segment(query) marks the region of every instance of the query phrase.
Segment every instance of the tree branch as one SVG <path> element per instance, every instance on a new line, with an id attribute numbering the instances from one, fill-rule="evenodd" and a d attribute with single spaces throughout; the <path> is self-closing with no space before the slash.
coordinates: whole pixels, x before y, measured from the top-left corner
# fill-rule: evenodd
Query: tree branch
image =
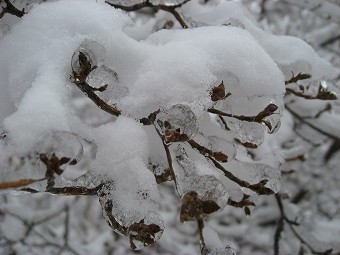
<path id="1" fill-rule="evenodd" d="M 340 137 L 338 137 L 321 129 L 313 124 L 307 121 L 297 113 L 290 108 L 290 107 L 286 105 L 285 107 L 288 111 L 289 112 L 297 119 L 308 126 L 321 134 L 331 138 L 335 140 L 336 140 L 340 141 Z"/>
<path id="2" fill-rule="evenodd" d="M 138 3 L 134 5 L 127 6 L 118 4 L 111 3 L 110 1 L 106 1 L 104 2 L 116 8 L 121 9 L 128 12 L 135 11 L 139 10 L 146 7 L 150 7 L 155 9 L 158 10 L 158 9 L 171 13 L 181 25 L 184 28 L 189 28 L 189 26 L 185 21 L 183 17 L 183 16 L 175 9 L 180 7 L 186 3 L 190 1 L 191 0 L 186 0 L 181 3 L 171 5 L 167 4 L 154 4 L 152 3 L 148 0 Z"/>
<path id="3" fill-rule="evenodd" d="M 26 14 L 24 8 L 21 10 L 17 9 L 9 0 L 2 0 L 5 2 L 6 6 L 1 8 L 3 9 L 2 10 L 0 14 L 0 19 L 4 17 L 3 16 L 7 13 L 16 16 L 20 18 L 24 15 Z"/>
<path id="4" fill-rule="evenodd" d="M 85 82 L 81 82 L 73 81 L 74 84 L 90 99 L 101 109 L 106 112 L 117 117 L 120 115 L 121 115 L 121 111 L 112 106 L 108 104 L 104 101 L 98 96 L 94 93 L 93 88 L 90 86 Z"/>

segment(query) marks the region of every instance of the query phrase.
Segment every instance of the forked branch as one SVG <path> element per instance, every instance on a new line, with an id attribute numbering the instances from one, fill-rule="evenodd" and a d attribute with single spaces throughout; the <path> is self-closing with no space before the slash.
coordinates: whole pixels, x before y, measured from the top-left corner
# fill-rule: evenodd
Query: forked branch
<path id="1" fill-rule="evenodd" d="M 127 6 L 113 3 L 109 1 L 104 1 L 108 4 L 116 8 L 121 9 L 128 12 L 135 11 L 139 10 L 146 7 L 150 7 L 153 8 L 157 10 L 162 10 L 171 13 L 181 25 L 184 28 L 189 28 L 189 26 L 186 22 L 183 17 L 176 9 L 182 6 L 186 3 L 190 1 L 191 0 L 186 0 L 180 3 L 176 4 L 154 4 L 152 3 L 148 0 L 133 5 Z"/>

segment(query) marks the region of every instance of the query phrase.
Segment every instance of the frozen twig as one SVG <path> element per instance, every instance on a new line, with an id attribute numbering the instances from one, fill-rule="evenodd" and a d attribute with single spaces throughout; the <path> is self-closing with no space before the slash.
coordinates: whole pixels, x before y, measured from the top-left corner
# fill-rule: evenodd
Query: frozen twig
<path id="1" fill-rule="evenodd" d="M 177 180 L 173 167 L 173 165 L 171 153 L 168 144 L 166 144 L 165 138 L 158 130 L 154 124 L 154 127 L 159 137 L 161 138 L 162 142 L 166 155 L 169 168 L 170 174 L 173 181 L 174 179 L 175 186 L 178 193 L 178 187 Z"/>
<path id="2" fill-rule="evenodd" d="M 293 72 L 292 75 L 292 76 L 289 80 L 285 81 L 285 85 L 287 85 L 292 83 L 296 83 L 298 81 L 307 79 L 311 78 L 311 75 L 306 73 L 299 73 L 296 75 L 295 76 Z"/>
<path id="3" fill-rule="evenodd" d="M 196 150 L 201 154 L 204 156 L 208 156 L 213 158 L 220 162 L 227 162 L 228 160 L 228 156 L 222 152 L 215 152 L 201 145 L 194 141 L 194 140 L 191 139 L 187 141 L 192 148 Z"/>
<path id="4" fill-rule="evenodd" d="M 108 104 L 104 101 L 98 96 L 94 93 L 93 88 L 90 86 L 85 82 L 80 82 L 74 81 L 73 83 L 90 99 L 102 110 L 110 114 L 115 116 L 119 116 L 121 113 L 121 111 L 112 106 Z"/>
<path id="5" fill-rule="evenodd" d="M 197 224 L 200 240 L 201 252 L 206 246 L 203 234 L 204 222 L 204 220 L 202 219 L 197 219 Z"/>
<path id="6" fill-rule="evenodd" d="M 2 7 L 2 10 L 0 14 L 0 19 L 4 17 L 3 16 L 7 13 L 16 16 L 20 18 L 24 15 L 25 15 L 25 11 L 24 9 L 20 10 L 15 7 L 9 0 L 3 0 L 6 5 L 5 7 Z M 0 3 L 2 2 L 1 0 Z"/>
<path id="7" fill-rule="evenodd" d="M 285 107 L 288 111 L 289 112 L 297 119 L 304 124 L 306 124 L 308 126 L 321 134 L 338 141 L 340 141 L 340 137 L 336 137 L 338 136 L 332 134 L 325 131 L 313 124 L 306 120 L 296 112 L 293 110 L 287 105 Z"/>
<path id="8" fill-rule="evenodd" d="M 147 7 L 155 8 L 157 10 L 159 9 L 168 12 L 172 14 L 181 25 L 184 28 L 189 28 L 189 26 L 186 22 L 183 17 L 176 9 L 180 7 L 186 3 L 190 1 L 191 0 L 186 0 L 178 4 L 171 4 L 173 5 L 167 4 L 154 4 L 152 3 L 148 0 L 147 0 L 140 3 L 138 3 L 134 5 L 126 6 L 124 5 L 116 4 L 110 1 L 104 1 L 108 4 L 116 8 L 121 9 L 128 12 L 140 10 L 141 9 Z"/>
<path id="9" fill-rule="evenodd" d="M 284 230 L 284 224 L 287 223 L 294 235 L 301 243 L 306 245 L 313 254 L 322 255 L 328 255 L 332 254 L 332 249 L 327 250 L 323 251 L 318 251 L 314 249 L 312 245 L 305 240 L 298 232 L 298 231 L 294 228 L 299 226 L 299 224 L 295 221 L 290 220 L 287 216 L 284 209 L 284 205 L 281 197 L 280 194 L 275 194 L 275 196 L 279 209 L 280 213 L 280 217 L 277 226 L 276 231 L 274 237 L 274 255 L 279 255 L 279 243 L 281 235 L 281 234 Z"/>
<path id="10" fill-rule="evenodd" d="M 10 189 L 23 187 L 34 183 L 39 182 L 43 180 L 45 180 L 45 178 L 41 179 L 22 179 L 14 181 L 6 182 L 1 182 L 0 185 L 0 190 L 3 189 Z"/>
<path id="11" fill-rule="evenodd" d="M 213 158 L 207 155 L 208 156 L 204 156 L 211 161 L 212 161 L 216 168 L 222 171 L 227 178 L 236 183 L 240 186 L 246 188 L 247 188 L 255 192 L 260 195 L 271 195 L 275 193 L 270 189 L 264 186 L 269 181 L 267 180 L 263 180 L 259 183 L 255 184 L 251 184 L 248 182 L 241 179 L 240 179 L 229 171 L 227 170 L 219 163 Z"/>
<path id="12" fill-rule="evenodd" d="M 216 114 L 220 116 L 219 117 L 223 116 L 237 119 L 243 121 L 252 122 L 256 122 L 258 123 L 267 125 L 267 126 L 270 130 L 274 127 L 271 126 L 269 122 L 265 121 L 265 117 L 267 117 L 273 114 L 278 108 L 278 106 L 274 104 L 269 104 L 266 108 L 256 115 L 254 116 L 234 115 L 236 114 L 227 113 L 217 109 L 211 108 L 210 107 L 207 111 L 210 113 Z"/>
<path id="13" fill-rule="evenodd" d="M 317 15 L 325 19 L 328 19 L 334 22 L 339 23 L 340 23 L 340 6 L 337 5 L 326 0 L 306 0 L 302 1 L 290 0 L 285 0 L 283 1 L 289 4 L 295 5 L 301 8 L 307 9 L 313 12 Z"/>

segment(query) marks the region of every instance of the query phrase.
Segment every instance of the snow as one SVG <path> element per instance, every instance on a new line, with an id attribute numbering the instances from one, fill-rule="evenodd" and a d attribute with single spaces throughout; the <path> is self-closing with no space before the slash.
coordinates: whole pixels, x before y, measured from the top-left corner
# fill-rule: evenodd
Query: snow
<path id="1" fill-rule="evenodd" d="M 98 163 L 98 167 L 101 169 L 105 169 L 105 172 L 109 171 L 108 174 L 114 175 L 113 168 L 111 172 L 112 166 L 126 162 L 135 158 L 141 159 L 144 163 L 147 161 L 148 153 L 148 141 L 147 136 L 142 127 L 142 124 L 137 123 L 135 120 L 125 117 L 119 117 L 114 123 L 110 123 L 101 126 L 97 129 L 93 130 L 92 138 L 96 141 L 98 150 L 96 155 L 96 159 Z"/>
<path id="2" fill-rule="evenodd" d="M 1 44 L 8 49 L 3 58 L 9 61 L 2 64 L 4 72 L 8 72 L 7 83 L 10 89 L 11 98 L 19 110 L 4 121 L 4 128 L 10 131 L 10 136 L 16 144 L 21 144 L 22 151 L 28 151 L 38 136 L 50 129 L 73 131 L 73 127 L 68 124 L 71 117 L 67 104 L 69 83 L 70 57 L 75 49 L 85 39 L 95 39 L 106 48 L 107 53 L 105 61 L 112 70 L 118 74 L 121 86 L 128 88 L 127 97 L 118 98 L 113 103 L 129 116 L 140 118 L 145 116 L 162 106 L 167 107 L 184 102 L 190 105 L 195 114 L 201 117 L 203 109 L 210 105 L 209 92 L 215 83 L 228 79 L 228 75 L 242 73 L 238 78 L 239 84 L 231 84 L 226 88 L 234 95 L 282 95 L 284 90 L 282 74 L 271 59 L 247 31 L 232 27 L 203 27 L 190 30 L 162 31 L 155 33 L 144 41 L 138 42 L 127 36 L 122 29 L 130 23 L 129 18 L 121 12 L 102 4 L 96 4 L 91 0 L 85 5 L 76 0 L 71 7 L 64 1 L 37 6 L 14 28 L 12 32 Z M 29 136 L 19 133 L 24 126 Z M 45 15 L 53 8 L 53 15 Z M 72 16 L 77 16 L 76 20 L 70 20 Z M 41 109 L 35 112 L 33 108 Z M 18 41 L 23 41 L 19 46 Z"/>
<path id="3" fill-rule="evenodd" d="M 194 19 L 211 25 L 228 23 L 228 19 L 233 18 L 239 21 L 244 25 L 246 30 L 250 32 L 256 39 L 259 44 L 260 44 L 279 66 L 287 66 L 299 61 L 308 62 L 311 66 L 311 73 L 313 73 L 312 79 L 317 80 L 323 78 L 335 78 L 340 72 L 333 67 L 332 67 L 329 62 L 319 57 L 312 48 L 304 41 L 298 38 L 290 36 L 283 36 L 271 35 L 259 28 L 246 10 L 238 2 L 226 1 L 218 5 L 208 8 L 204 8 L 201 12 L 191 13 L 190 10 L 190 4 L 195 5 L 195 3 L 189 3 L 186 7 L 189 13 Z M 290 70 L 295 74 L 300 72 L 299 68 Z M 289 49 L 289 55 L 285 49 Z"/>
<path id="4" fill-rule="evenodd" d="M 197 1 L 189 1 L 181 9 L 192 28 L 181 30 L 176 22 L 173 29 L 160 29 L 165 21 L 174 20 L 170 14 L 158 13 L 144 23 L 141 13 L 131 15 L 113 8 L 101 1 L 89 0 L 60 0 L 37 5 L 4 35 L 0 38 L 0 74 L 0 125 L 4 130 L 0 140 L 0 183 L 27 178 L 42 178 L 47 175 L 45 165 L 38 159 L 41 153 L 74 159 L 80 164 L 66 167 L 66 173 L 56 177 L 55 187 L 81 187 L 92 189 L 100 187 L 97 193 L 103 212 L 86 199 L 63 200 L 52 207 L 68 208 L 62 215 L 69 213 L 77 220 L 76 231 L 69 230 L 77 237 L 77 231 L 89 236 L 74 238 L 81 243 L 86 239 L 96 239 L 100 248 L 89 245 L 83 249 L 95 250 L 104 253 L 103 243 L 111 239 L 106 228 L 96 225 L 102 214 L 108 223 L 117 233 L 129 236 L 131 245 L 138 249 L 151 243 L 142 243 L 137 236 L 145 234 L 135 225 L 156 226 L 157 232 L 151 234 L 153 242 L 160 239 L 165 226 L 178 228 L 178 209 L 186 196 L 195 193 L 200 201 L 216 204 L 218 208 L 211 218 L 218 217 L 203 229 L 207 245 L 206 254 L 233 254 L 228 238 L 241 242 L 239 249 L 245 251 L 250 247 L 263 246 L 262 250 L 268 250 L 270 234 L 248 230 L 255 224 L 243 218 L 243 211 L 227 206 L 229 199 L 240 202 L 246 193 L 250 200 L 266 207 L 257 220 L 266 225 L 264 213 L 275 213 L 269 220 L 277 219 L 278 212 L 269 208 L 274 202 L 262 201 L 254 192 L 231 181 L 209 160 L 210 154 L 224 153 L 229 160 L 218 160 L 222 167 L 239 178 L 252 184 L 268 179 L 265 186 L 278 193 L 282 184 L 281 170 L 299 169 L 303 176 L 297 181 L 293 180 L 281 192 L 292 196 L 303 183 L 308 189 L 313 178 L 319 182 L 312 189 L 322 192 L 325 182 L 331 191 L 329 196 L 320 195 L 321 203 L 309 198 L 316 207 L 324 201 L 324 214 L 336 214 L 336 179 L 330 173 L 323 179 L 318 178 L 320 167 L 315 163 L 328 148 L 329 141 L 309 155 L 312 162 L 305 166 L 288 162 L 283 166 L 284 160 L 309 153 L 313 146 L 297 137 L 295 131 L 301 131 L 322 144 L 327 139 L 293 120 L 294 115 L 284 110 L 285 103 L 306 117 L 305 121 L 339 138 L 339 107 L 332 103 L 332 109 L 311 120 L 327 103 L 319 101 L 307 102 L 302 100 L 288 101 L 285 95 L 285 80 L 300 72 L 313 74 L 303 85 L 314 87 L 323 79 L 332 79 L 340 73 L 326 60 L 318 56 L 308 44 L 296 37 L 272 35 L 262 30 L 240 3 L 229 1 L 212 1 L 204 6 Z M 30 213 L 26 219 L 22 214 L 24 208 L 32 212 L 40 203 L 19 205 L 21 200 L 3 196 L 0 210 L 8 209 L 20 216 L 16 217 L 6 211 L 0 231 L 1 235 L 8 228 L 17 228 L 5 237 L 20 240 L 27 220 L 37 221 Z M 166 230 L 159 246 L 171 253 L 195 254 L 196 231 L 189 222 L 182 230 Z M 336 228 L 323 218 L 316 226 L 300 233 L 321 251 L 331 247 L 325 242 L 332 239 L 326 229 L 337 235 Z M 120 116 L 108 117 L 76 87 L 85 80 L 95 94 L 106 103 L 122 112 Z M 265 117 L 266 123 L 238 120 L 245 117 L 253 119 L 271 103 L 278 107 L 273 114 Z M 157 185 L 154 172 L 176 174 L 175 188 L 167 184 Z M 228 98 L 212 101 L 212 90 L 223 82 Z M 298 242 L 282 235 L 282 250 L 292 251 L 298 249 Z M 65 226 L 58 225 L 59 219 L 48 232 L 62 238 L 68 230 Z M 140 123 L 140 119 L 159 109 L 156 121 L 147 126 Z M 298 211 L 296 204 L 288 216 L 293 218 L 301 213 L 307 219 L 312 209 Z M 82 78 L 81 53 L 89 60 L 90 67 Z M 28 187 L 39 191 L 45 191 L 46 180 Z M 222 117 L 207 112 L 212 108 L 235 116 Z M 202 152 L 190 145 L 194 141 L 207 149 Z M 200 207 L 193 220 L 207 216 Z M 184 1 L 155 1 L 155 4 L 176 4 Z M 126 252 L 127 244 L 121 244 L 120 253 Z M 83 203 L 72 208 L 70 201 Z M 96 229 L 97 235 L 82 228 Z M 337 166 L 336 155 L 331 164 Z M 133 1 L 119 1 L 127 5 Z M 174 198 L 176 189 L 179 196 Z"/>

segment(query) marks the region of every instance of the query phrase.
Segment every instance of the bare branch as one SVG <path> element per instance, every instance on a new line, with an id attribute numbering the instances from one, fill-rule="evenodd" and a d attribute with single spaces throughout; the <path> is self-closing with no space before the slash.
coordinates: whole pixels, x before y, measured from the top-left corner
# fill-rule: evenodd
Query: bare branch
<path id="1" fill-rule="evenodd" d="M 290 108 L 290 107 L 286 105 L 285 108 L 297 119 L 308 126 L 321 134 L 333 139 L 336 140 L 340 141 L 340 137 L 338 137 L 332 134 L 325 131 L 311 123 L 307 121 L 301 116 Z"/>
<path id="2" fill-rule="evenodd" d="M 17 188 L 25 186 L 32 184 L 36 182 L 39 182 L 46 179 L 44 178 L 40 179 L 36 179 L 38 180 L 32 179 L 22 179 L 15 181 L 5 182 L 1 182 L 0 185 L 0 190 L 5 189 L 10 189 Z"/>
<path id="3" fill-rule="evenodd" d="M 150 7 L 155 9 L 158 10 L 158 9 L 171 13 L 177 20 L 181 25 L 184 28 L 189 28 L 189 26 L 185 21 L 183 17 L 176 9 L 182 6 L 186 3 L 190 1 L 191 0 L 186 0 L 181 3 L 177 4 L 170 5 L 168 4 L 154 4 L 152 3 L 148 0 L 129 6 L 119 5 L 121 4 L 115 4 L 109 1 L 104 1 L 108 4 L 116 8 L 121 9 L 128 12 L 135 11 L 139 10 L 146 7 Z"/>
<path id="4" fill-rule="evenodd" d="M 320 87 L 317 95 L 307 95 L 303 93 L 296 91 L 290 88 L 286 88 L 286 92 L 296 95 L 296 96 L 301 97 L 306 99 L 310 99 L 315 100 L 313 99 L 326 100 L 336 100 L 337 98 L 337 96 L 333 93 L 332 92 L 325 89 L 320 89 Z"/>
<path id="5" fill-rule="evenodd" d="M 255 192 L 260 195 L 270 195 L 275 193 L 270 189 L 264 186 L 269 181 L 267 180 L 263 180 L 259 183 L 255 184 L 251 184 L 248 182 L 240 179 L 233 174 L 229 171 L 227 170 L 219 163 L 213 158 L 209 156 L 206 156 L 206 158 L 212 161 L 216 168 L 217 168 L 222 171 L 227 178 L 236 183 L 240 186 L 243 187 L 247 188 Z"/>
<path id="6" fill-rule="evenodd" d="M 222 152 L 215 152 L 199 144 L 193 140 L 188 140 L 187 142 L 189 143 L 192 148 L 197 150 L 198 152 L 204 156 L 207 156 L 215 158 L 218 162 L 219 161 L 223 163 L 228 161 L 228 156 Z"/>
<path id="7" fill-rule="evenodd" d="M 73 81 L 74 84 L 90 99 L 102 110 L 108 113 L 117 117 L 120 115 L 121 115 L 121 111 L 112 106 L 108 104 L 104 101 L 98 96 L 94 93 L 93 88 L 90 86 L 85 82 L 79 82 Z"/>
<path id="8" fill-rule="evenodd" d="M 233 114 L 224 112 L 220 110 L 212 108 L 209 108 L 207 111 L 210 113 L 216 114 L 220 116 L 221 117 L 222 116 L 234 118 L 243 121 L 252 122 L 256 122 L 262 124 L 264 124 L 270 129 L 274 128 L 272 127 L 271 127 L 270 123 L 264 120 L 264 118 L 269 116 L 273 114 L 278 108 L 279 107 L 274 104 L 269 104 L 267 107 L 255 116 L 233 115 L 235 114 Z"/>
<path id="9" fill-rule="evenodd" d="M 0 14 L 0 19 L 4 17 L 3 16 L 7 13 L 16 16 L 20 18 L 24 15 L 26 14 L 24 9 L 20 10 L 15 7 L 9 0 L 4 0 L 4 1 L 6 5 L 5 7 L 2 7 L 2 10 Z"/>
<path id="10" fill-rule="evenodd" d="M 292 84 L 290 83 L 295 83 L 300 80 L 303 80 L 311 78 L 311 75 L 306 73 L 299 73 L 296 75 L 295 76 L 293 72 L 292 75 L 292 76 L 289 80 L 285 81 L 285 85 Z"/>

